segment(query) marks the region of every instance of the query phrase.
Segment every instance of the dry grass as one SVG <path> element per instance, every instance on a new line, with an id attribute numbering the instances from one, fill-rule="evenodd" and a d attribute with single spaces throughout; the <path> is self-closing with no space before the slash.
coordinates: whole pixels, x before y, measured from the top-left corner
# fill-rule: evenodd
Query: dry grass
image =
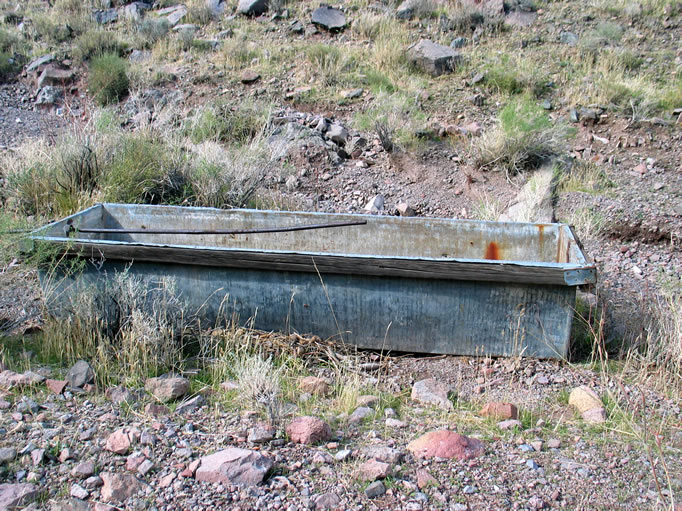
<path id="1" fill-rule="evenodd" d="M 271 424 L 275 425 L 280 422 L 283 410 L 283 404 L 281 399 L 282 391 L 283 365 L 275 367 L 272 357 L 264 358 L 258 354 L 247 354 L 237 358 L 234 362 L 233 370 L 239 387 L 238 392 L 244 403 L 261 408 L 265 411 Z"/>
<path id="2" fill-rule="evenodd" d="M 522 172 L 535 169 L 553 157 L 562 154 L 566 147 L 566 142 L 571 130 L 564 124 L 552 124 L 548 117 L 532 100 L 523 98 L 510 102 L 501 112 L 498 126 L 485 132 L 474 144 L 475 160 L 478 167 L 487 170 L 500 170 L 505 172 L 508 178 Z"/>

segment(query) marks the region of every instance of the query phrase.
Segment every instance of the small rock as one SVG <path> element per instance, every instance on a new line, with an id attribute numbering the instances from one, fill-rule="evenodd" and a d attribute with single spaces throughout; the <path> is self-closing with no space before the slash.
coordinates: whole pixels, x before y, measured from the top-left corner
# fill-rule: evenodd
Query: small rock
<path id="1" fill-rule="evenodd" d="M 377 212 L 383 210 L 384 206 L 384 199 L 383 195 L 379 194 L 371 199 L 364 207 L 365 210 L 372 212 L 372 211 Z"/>
<path id="2" fill-rule="evenodd" d="M 45 456 L 45 449 L 35 449 L 30 452 L 33 465 L 34 466 L 38 466 L 43 463 Z"/>
<path id="3" fill-rule="evenodd" d="M 136 495 L 144 490 L 148 486 L 143 482 L 131 474 L 103 472 L 101 476 L 103 483 L 101 491 L 101 498 L 106 502 L 123 502 L 127 499 Z"/>
<path id="4" fill-rule="evenodd" d="M 341 500 L 336 493 L 329 492 L 318 496 L 315 500 L 315 509 L 320 511 L 325 510 L 330 510 L 335 509 L 341 504 Z"/>
<path id="5" fill-rule="evenodd" d="M 484 417 L 490 417 L 496 420 L 514 419 L 518 419 L 518 408 L 512 403 L 492 402 L 487 404 L 480 410 L 479 414 Z"/>
<path id="6" fill-rule="evenodd" d="M 369 417 L 373 416 L 374 412 L 371 408 L 367 407 L 357 407 L 354 411 L 349 418 L 349 422 L 354 423 L 358 423 Z"/>
<path id="7" fill-rule="evenodd" d="M 312 23 L 323 27 L 331 31 L 337 31 L 343 29 L 346 25 L 346 18 L 342 11 L 325 5 L 323 5 L 313 11 L 312 16 Z"/>
<path id="8" fill-rule="evenodd" d="M 407 425 L 407 423 L 403 421 L 397 419 L 391 418 L 387 418 L 385 422 L 386 427 L 397 428 L 405 428 Z"/>
<path id="9" fill-rule="evenodd" d="M 0 464 L 6 463 L 12 461 L 16 458 L 17 454 L 16 448 L 10 447 L 4 447 L 0 449 Z"/>
<path id="10" fill-rule="evenodd" d="M 165 375 L 160 377 L 146 379 L 145 390 L 162 402 L 167 402 L 182 397 L 188 392 L 190 384 L 189 380 L 182 377 Z"/>
<path id="11" fill-rule="evenodd" d="M 52 86 L 46 85 L 40 89 L 35 102 L 36 105 L 54 105 L 59 103 L 63 99 L 64 95 L 63 89 L 59 87 Z"/>
<path id="12" fill-rule="evenodd" d="M 131 436 L 125 428 L 120 428 L 112 433 L 106 440 L 105 449 L 120 455 L 126 454 L 130 449 L 132 442 Z"/>
<path id="13" fill-rule="evenodd" d="M 270 441 L 275 438 L 276 432 L 275 428 L 267 424 L 259 423 L 255 427 L 250 429 L 248 435 L 247 440 L 252 443 L 265 443 Z"/>
<path id="14" fill-rule="evenodd" d="M 361 452 L 362 457 L 368 459 L 372 459 L 393 465 L 399 463 L 402 457 L 402 452 L 396 449 L 385 446 L 370 446 L 362 449 Z"/>
<path id="15" fill-rule="evenodd" d="M 403 217 L 413 217 L 416 215 L 415 210 L 406 203 L 399 203 L 396 207 L 396 209 L 399 215 Z"/>
<path id="16" fill-rule="evenodd" d="M 382 495 L 386 494 L 386 489 L 384 485 L 381 481 L 376 481 L 371 484 L 366 488 L 364 492 L 367 498 L 373 499 Z"/>
<path id="17" fill-rule="evenodd" d="M 309 393 L 313 395 L 325 396 L 329 394 L 330 388 L 328 382 L 324 379 L 312 376 L 307 376 L 299 380 L 299 386 L 302 391 Z"/>
<path id="18" fill-rule="evenodd" d="M 105 398 L 117 405 L 124 403 L 130 404 L 134 404 L 137 400 L 137 396 L 132 392 L 128 389 L 122 386 L 117 386 L 109 388 L 105 391 Z"/>
<path id="19" fill-rule="evenodd" d="M 464 436 L 448 430 L 440 430 L 427 433 L 409 443 L 407 448 L 415 456 L 421 458 L 431 458 L 436 457 L 449 459 L 454 458 L 461 460 L 467 460 L 480 456 L 484 451 L 484 446 L 481 441 Z"/>
<path id="20" fill-rule="evenodd" d="M 108 24 L 115 22 L 118 18 L 118 11 L 114 7 L 110 9 L 102 10 L 98 10 L 94 12 L 93 16 L 96 22 L 101 25 Z"/>
<path id="21" fill-rule="evenodd" d="M 242 14 L 249 16 L 255 16 L 260 15 L 264 13 L 268 10 L 269 4 L 269 0 L 239 0 L 237 11 Z"/>
<path id="22" fill-rule="evenodd" d="M 36 83 L 37 88 L 41 88 L 48 85 L 57 86 L 63 86 L 70 83 L 74 80 L 75 75 L 73 71 L 69 69 L 60 69 L 51 64 L 49 64 L 41 73 Z M 69 378 L 68 373 L 67 375 L 67 381 Z"/>
<path id="23" fill-rule="evenodd" d="M 551 449 L 559 449 L 561 445 L 561 443 L 559 439 L 549 439 L 547 442 L 547 447 Z"/>
<path id="24" fill-rule="evenodd" d="M 86 479 L 94 475 L 95 471 L 95 463 L 91 461 L 85 461 L 87 462 L 82 462 L 75 466 L 71 471 L 71 475 L 79 479 Z"/>
<path id="25" fill-rule="evenodd" d="M 95 374 L 93 369 L 87 361 L 80 360 L 70 368 L 66 376 L 69 387 L 77 389 L 82 389 L 85 385 L 94 383 L 95 379 Z"/>
<path id="26" fill-rule="evenodd" d="M 385 478 L 392 474 L 391 465 L 374 459 L 372 459 L 365 462 L 358 467 L 357 474 L 357 478 L 364 481 L 373 481 Z"/>
<path id="27" fill-rule="evenodd" d="M 84 488 L 81 486 L 77 484 L 73 484 L 70 491 L 70 495 L 76 499 L 85 500 L 89 497 L 90 493 Z"/>
<path id="28" fill-rule="evenodd" d="M 421 70 L 433 76 L 438 76 L 453 71 L 457 63 L 461 58 L 459 54 L 450 47 L 434 43 L 429 40 L 422 39 L 420 42 L 412 46 L 408 51 L 408 60 Z"/>
<path id="29" fill-rule="evenodd" d="M 598 395 L 590 388 L 586 386 L 583 386 L 573 389 L 569 397 L 569 405 L 573 406 L 581 413 L 595 408 L 599 408 L 603 406 L 602 402 Z"/>
<path id="30" fill-rule="evenodd" d="M 421 489 L 432 487 L 438 487 L 439 485 L 438 481 L 425 469 L 418 469 L 416 473 L 417 481 L 417 486 Z"/>
<path id="31" fill-rule="evenodd" d="M 154 466 L 152 461 L 148 459 L 146 459 L 138 466 L 137 471 L 140 475 L 145 476 L 152 470 L 153 466 Z"/>
<path id="32" fill-rule="evenodd" d="M 244 84 L 250 84 L 255 82 L 259 80 L 261 76 L 260 74 L 252 70 L 246 70 L 241 73 L 240 81 Z"/>
<path id="33" fill-rule="evenodd" d="M 176 406 L 175 413 L 182 415 L 195 411 L 202 407 L 206 402 L 202 395 L 198 394 L 190 399 L 179 404 Z"/>
<path id="34" fill-rule="evenodd" d="M 21 508 L 26 506 L 38 499 L 40 495 L 40 491 L 38 487 L 32 484 L 24 483 L 17 484 L 5 483 L 0 483 L 0 509 L 5 510 L 12 510 L 16 508 Z"/>
<path id="35" fill-rule="evenodd" d="M 316 417 L 310 416 L 302 416 L 294 419 L 286 428 L 286 432 L 290 439 L 295 443 L 312 444 L 328 440 L 331 436 L 331 428 L 327 423 Z"/>
<path id="36" fill-rule="evenodd" d="M 446 410 L 452 410 L 454 407 L 449 398 L 450 390 L 445 384 L 433 378 L 421 380 L 414 384 L 411 393 L 411 399 L 423 403 L 435 405 Z"/>
<path id="37" fill-rule="evenodd" d="M 601 407 L 599 408 L 595 408 L 582 412 L 581 416 L 585 422 L 592 424 L 600 424 L 605 423 L 607 419 L 606 412 L 605 408 Z"/>
<path id="38" fill-rule="evenodd" d="M 237 448 L 228 448 L 210 455 L 202 457 L 200 466 L 196 471 L 196 480 L 212 483 L 231 484 L 249 486 L 260 484 L 274 465 L 271 459 L 255 451 Z"/>
<path id="39" fill-rule="evenodd" d="M 533 470 L 537 470 L 540 468 L 538 464 L 533 460 L 530 460 L 530 459 L 526 461 L 526 466 L 531 469 Z"/>

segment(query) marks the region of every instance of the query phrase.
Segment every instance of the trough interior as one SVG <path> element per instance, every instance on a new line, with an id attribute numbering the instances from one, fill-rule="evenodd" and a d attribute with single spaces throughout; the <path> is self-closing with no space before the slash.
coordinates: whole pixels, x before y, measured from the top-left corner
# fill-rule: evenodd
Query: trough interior
<path id="1" fill-rule="evenodd" d="M 163 244 L 190 247 L 227 248 L 339 254 L 343 255 L 494 260 L 524 262 L 581 264 L 585 262 L 568 228 L 559 224 L 532 224 L 396 217 L 251 210 L 223 210 L 158 206 L 103 204 L 71 217 L 75 227 L 93 227 L 134 229 L 214 230 L 266 228 L 307 224 L 320 224 L 353 220 L 367 220 L 367 225 L 361 225 L 291 232 L 229 235 L 151 234 L 101 234 L 79 233 L 77 239 Z M 65 220 L 51 226 L 46 236 L 64 237 Z"/>

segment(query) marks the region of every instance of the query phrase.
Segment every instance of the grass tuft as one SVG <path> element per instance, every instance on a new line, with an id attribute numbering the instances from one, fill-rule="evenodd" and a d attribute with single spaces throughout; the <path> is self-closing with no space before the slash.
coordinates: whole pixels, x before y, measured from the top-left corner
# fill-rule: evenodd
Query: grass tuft
<path id="1" fill-rule="evenodd" d="M 94 58 L 91 63 L 88 84 L 90 92 L 97 102 L 101 105 L 106 105 L 120 101 L 128 93 L 129 85 L 129 80 L 127 74 L 127 62 L 116 54 L 108 53 L 98 57 Z"/>
<path id="2" fill-rule="evenodd" d="M 566 141 L 570 133 L 569 127 L 561 124 L 552 124 L 547 114 L 529 98 L 522 97 L 507 104 L 500 113 L 498 126 L 484 133 L 474 145 L 476 162 L 479 168 L 490 170 L 504 170 L 508 177 L 526 171 L 536 169 L 543 163 L 553 157 L 561 154 L 565 149 Z"/>

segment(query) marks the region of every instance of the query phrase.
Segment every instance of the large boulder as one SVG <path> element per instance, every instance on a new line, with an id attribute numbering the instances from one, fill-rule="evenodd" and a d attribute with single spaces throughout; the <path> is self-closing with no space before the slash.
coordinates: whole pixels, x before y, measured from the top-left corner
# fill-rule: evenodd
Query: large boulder
<path id="1" fill-rule="evenodd" d="M 481 455 L 484 450 L 484 446 L 481 441 L 464 436 L 449 430 L 440 430 L 429 432 L 414 440 L 408 444 L 407 448 L 416 458 L 442 458 L 464 460 L 472 459 Z"/>
<path id="2" fill-rule="evenodd" d="M 313 11 L 312 16 L 312 23 L 316 25 L 321 26 L 331 31 L 340 30 L 346 26 L 346 18 L 342 11 L 338 9 L 330 7 L 326 5 L 323 5 Z"/>
<path id="3" fill-rule="evenodd" d="M 327 440 L 331 437 L 331 428 L 327 423 L 316 417 L 310 416 L 305 416 L 294 419 L 287 427 L 286 432 L 290 439 L 295 443 L 312 444 Z"/>
<path id="4" fill-rule="evenodd" d="M 450 47 L 438 44 L 426 39 L 422 40 L 409 48 L 408 53 L 408 60 L 418 68 L 427 73 L 433 76 L 438 76 L 453 71 L 457 63 L 461 58 L 460 54 Z"/>
<path id="5" fill-rule="evenodd" d="M 274 461 L 256 451 L 238 448 L 229 448 L 201 458 L 201 463 L 195 475 L 197 481 L 203 481 L 212 483 L 233 484 L 245 486 L 253 486 L 261 483 L 265 478 L 274 465 Z"/>

